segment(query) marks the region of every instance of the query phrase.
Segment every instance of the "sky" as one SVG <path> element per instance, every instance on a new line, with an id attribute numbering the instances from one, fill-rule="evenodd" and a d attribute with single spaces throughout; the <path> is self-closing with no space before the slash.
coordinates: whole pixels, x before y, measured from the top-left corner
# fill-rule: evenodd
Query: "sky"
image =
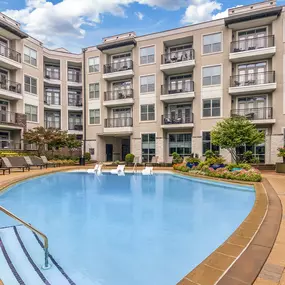
<path id="1" fill-rule="evenodd" d="M 21 23 L 22 30 L 44 43 L 44 45 L 52 49 L 56 48 L 63 47 L 72 52 L 80 52 L 83 47 L 93 46 L 102 42 L 102 38 L 126 32 L 133 31 L 138 35 L 142 35 L 215 19 L 227 17 L 228 8 L 250 4 L 255 0 L 140 0 L 0 0 L 0 11 L 17 21 Z"/>

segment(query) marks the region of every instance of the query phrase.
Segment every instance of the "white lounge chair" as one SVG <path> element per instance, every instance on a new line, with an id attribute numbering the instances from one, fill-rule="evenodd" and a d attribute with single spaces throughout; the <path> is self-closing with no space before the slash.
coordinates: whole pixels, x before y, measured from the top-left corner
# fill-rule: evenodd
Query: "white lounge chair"
<path id="1" fill-rule="evenodd" d="M 93 173 L 98 175 L 102 174 L 102 164 L 95 164 L 94 169 L 88 169 L 87 172 L 89 173 Z"/>
<path id="2" fill-rule="evenodd" d="M 117 169 L 110 170 L 112 171 L 109 173 L 119 175 L 124 175 L 124 171 L 125 165 L 119 165 L 118 164 Z"/>
<path id="3" fill-rule="evenodd" d="M 153 175 L 153 167 L 150 167 L 146 166 L 145 169 L 142 170 L 142 175 Z"/>

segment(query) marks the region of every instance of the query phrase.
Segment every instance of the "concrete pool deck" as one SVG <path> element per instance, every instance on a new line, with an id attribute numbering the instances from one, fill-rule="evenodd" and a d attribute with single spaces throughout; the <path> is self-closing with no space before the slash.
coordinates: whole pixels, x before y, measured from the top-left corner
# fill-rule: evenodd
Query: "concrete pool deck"
<path id="1" fill-rule="evenodd" d="M 178 283 L 180 285 L 242 285 L 246 284 L 265 285 L 285 285 L 285 209 L 285 180 L 285 176 L 271 172 L 263 172 L 263 183 L 254 183 L 256 191 L 256 199 L 254 207 L 249 215 L 238 229 L 233 234 L 228 240 Z M 0 191 L 15 183 L 29 178 L 60 171 L 66 171 L 70 170 L 92 168 L 92 166 L 79 167 L 79 166 L 68 167 L 50 168 L 41 170 L 37 169 L 24 172 L 12 171 L 10 175 L 0 175 Z M 171 168 L 154 168 L 160 170 L 171 170 Z"/>

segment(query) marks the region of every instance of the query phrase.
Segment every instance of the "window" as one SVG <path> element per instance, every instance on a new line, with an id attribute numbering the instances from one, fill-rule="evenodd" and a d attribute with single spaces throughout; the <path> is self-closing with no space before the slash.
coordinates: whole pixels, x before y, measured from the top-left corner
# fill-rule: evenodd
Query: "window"
<path id="1" fill-rule="evenodd" d="M 24 62 L 30 64 L 34 66 L 37 66 L 37 51 L 26 46 L 24 46 Z"/>
<path id="2" fill-rule="evenodd" d="M 46 88 L 45 91 L 45 98 L 44 103 L 50 105 L 60 105 L 60 89 L 56 88 Z"/>
<path id="3" fill-rule="evenodd" d="M 99 57 L 91 57 L 93 58 L 89 58 L 88 61 L 89 68 L 89 72 L 99 72 L 99 66 L 100 60 L 99 62 Z"/>
<path id="4" fill-rule="evenodd" d="M 151 105 L 141 105 L 141 121 L 150 121 L 155 120 L 155 105 L 153 104 L 149 104 Z"/>
<path id="5" fill-rule="evenodd" d="M 173 152 L 177 152 L 180 156 L 185 157 L 183 156 L 188 156 L 191 154 L 192 150 L 192 134 L 169 134 L 169 155 L 172 155 Z"/>
<path id="6" fill-rule="evenodd" d="M 203 100 L 203 117 L 216 117 L 220 116 L 220 99 L 209 99 L 207 100 Z"/>
<path id="7" fill-rule="evenodd" d="M 222 41 L 222 34 L 220 33 L 216 33 L 214 34 L 208 35 L 204 35 L 203 38 L 203 53 L 205 54 L 217 52 L 221 51 Z"/>
<path id="8" fill-rule="evenodd" d="M 100 92 L 99 89 L 99 83 L 92 83 L 94 84 L 89 84 L 89 99 L 99 99 Z"/>
<path id="9" fill-rule="evenodd" d="M 89 110 L 89 123 L 92 124 L 100 124 L 100 109 L 92 109 L 94 110 Z"/>
<path id="10" fill-rule="evenodd" d="M 203 132 L 202 135 L 202 150 L 204 155 L 206 151 L 209 150 L 214 151 L 212 152 L 219 153 L 220 151 L 220 150 L 219 146 L 216 146 L 211 143 L 211 139 L 210 132 Z"/>
<path id="11" fill-rule="evenodd" d="M 27 121 L 36 122 L 38 121 L 38 107 L 36 106 L 25 104 L 25 113 L 27 117 Z"/>
<path id="12" fill-rule="evenodd" d="M 219 64 L 218 66 L 204 67 L 203 68 L 203 86 L 214 85 L 222 84 L 221 83 L 221 67 Z"/>
<path id="13" fill-rule="evenodd" d="M 155 75 L 151 75 L 147 76 L 142 76 L 140 79 L 140 92 L 143 93 L 154 92 L 155 88 Z"/>
<path id="14" fill-rule="evenodd" d="M 155 48 L 154 46 L 150 46 L 150 47 L 141 48 L 140 51 L 140 64 L 147 64 L 154 63 L 155 61 Z"/>
<path id="15" fill-rule="evenodd" d="M 33 94 L 37 94 L 37 79 L 34 78 L 26 75 L 24 76 L 25 86 L 25 92 L 28 92 Z"/>
<path id="16" fill-rule="evenodd" d="M 153 156 L 155 156 L 155 143 L 156 141 L 155 134 L 142 134 L 142 162 L 151 162 Z"/>

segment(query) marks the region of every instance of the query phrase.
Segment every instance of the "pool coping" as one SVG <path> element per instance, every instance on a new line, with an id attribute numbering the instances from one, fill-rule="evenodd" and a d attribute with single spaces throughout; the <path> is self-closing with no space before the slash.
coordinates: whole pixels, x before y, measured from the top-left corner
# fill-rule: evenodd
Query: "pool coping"
<path id="1" fill-rule="evenodd" d="M 263 178 L 262 182 L 251 182 L 237 181 L 210 177 L 206 177 L 202 175 L 185 173 L 173 170 L 168 168 L 160 170 L 164 172 L 172 173 L 205 180 L 228 183 L 234 185 L 240 184 L 254 186 L 256 195 L 254 205 L 247 217 L 232 235 L 203 261 L 176 284 L 179 285 L 248 285 L 253 284 L 269 255 L 273 246 L 278 233 L 282 215 L 282 208 L 280 200 L 275 191 L 267 179 Z M 68 166 L 69 167 L 52 168 L 37 173 L 29 172 L 24 176 L 22 175 L 0 183 L 0 194 L 13 185 L 29 179 L 58 172 L 80 169 L 86 169 L 86 167 Z"/>
<path id="2" fill-rule="evenodd" d="M 207 180 L 224 182 L 232 184 L 253 185 L 255 189 L 255 202 L 253 208 L 247 217 L 230 237 L 195 268 L 177 283 L 177 285 L 251 285 L 257 278 L 272 249 L 279 231 L 282 215 L 282 208 L 280 200 L 273 188 L 266 178 L 263 178 L 261 182 L 229 181 L 225 179 L 218 179 L 196 174 L 185 173 L 178 171 L 172 171 L 189 177 L 203 178 Z"/>

